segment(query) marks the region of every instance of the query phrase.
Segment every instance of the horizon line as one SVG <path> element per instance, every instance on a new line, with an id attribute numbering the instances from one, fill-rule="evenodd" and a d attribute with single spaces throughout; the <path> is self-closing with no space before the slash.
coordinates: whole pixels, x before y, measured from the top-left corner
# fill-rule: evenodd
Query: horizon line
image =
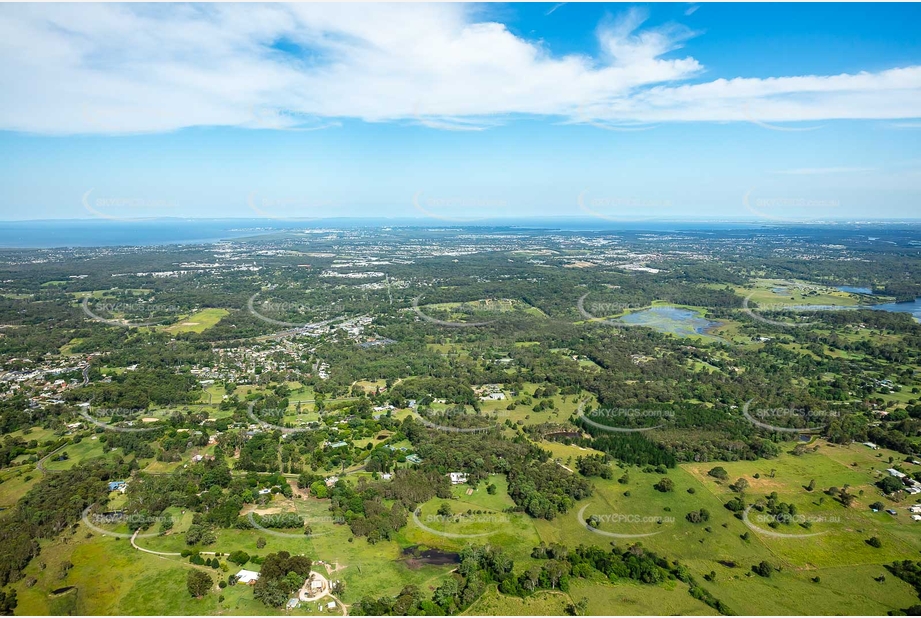
<path id="1" fill-rule="evenodd" d="M 471 227 L 482 226 L 486 222 L 510 222 L 523 221 L 528 222 L 548 220 L 593 222 L 603 220 L 613 224 L 703 222 L 722 222 L 761 223 L 765 225 L 814 225 L 832 223 L 897 222 L 914 223 L 921 223 L 921 217 L 828 217 L 820 219 L 788 220 L 775 220 L 756 217 L 741 217 L 728 215 L 716 216 L 693 216 L 610 220 L 588 216 L 554 215 L 532 215 L 498 216 L 473 219 L 469 221 L 444 221 L 439 224 L 436 219 L 430 217 L 394 216 L 377 215 L 373 216 L 350 216 L 314 218 L 234 217 L 210 217 L 200 216 L 114 219 L 100 217 L 21 219 L 0 219 L 0 223 L 14 224 L 33 223 L 76 222 L 93 222 L 113 224 L 143 224 L 177 222 L 235 221 L 262 222 L 293 225 L 304 224 L 313 224 L 332 221 L 381 221 L 410 222 L 451 227 Z"/>

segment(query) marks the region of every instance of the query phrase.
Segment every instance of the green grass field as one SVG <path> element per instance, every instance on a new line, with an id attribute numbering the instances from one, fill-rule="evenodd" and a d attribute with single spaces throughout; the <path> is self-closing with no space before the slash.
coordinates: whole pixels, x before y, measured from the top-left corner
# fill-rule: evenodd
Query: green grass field
<path id="1" fill-rule="evenodd" d="M 225 309 L 213 308 L 209 308 L 197 312 L 187 317 L 181 319 L 175 324 L 164 328 L 165 331 L 174 334 L 186 332 L 200 333 L 214 326 L 225 316 L 230 313 Z"/>
<path id="2" fill-rule="evenodd" d="M 457 320 L 464 321 L 472 313 L 477 314 L 500 313 L 518 311 L 539 317 L 547 317 L 545 313 L 538 308 L 517 299 L 480 299 L 474 301 L 435 303 L 419 306 L 422 311 L 448 312 L 451 320 Z"/>
<path id="3" fill-rule="evenodd" d="M 41 472 L 37 471 L 33 465 L 25 465 L 10 469 L 4 470 L 2 475 L 0 475 L 0 508 L 8 509 L 14 507 L 17 501 L 25 495 L 41 478 Z"/>
<path id="4" fill-rule="evenodd" d="M 104 455 L 106 446 L 97 439 L 86 438 L 77 444 L 70 444 L 65 447 L 61 453 L 58 453 L 47 460 L 44 465 L 49 470 L 66 470 L 71 468 L 78 463 L 94 457 L 100 457 Z M 68 454 L 68 459 L 61 461 L 54 460 L 64 452 Z"/>
<path id="5" fill-rule="evenodd" d="M 585 580 L 571 580 L 569 595 L 575 602 L 584 597 L 588 600 L 587 614 L 592 615 L 713 615 L 714 611 L 702 602 L 695 599 L 689 595 L 687 586 L 679 582 L 670 582 L 664 585 L 654 587 L 626 582 L 615 585 L 604 583 L 596 583 Z"/>
<path id="6" fill-rule="evenodd" d="M 566 608 L 571 602 L 570 595 L 557 591 L 541 591 L 525 599 L 504 595 L 498 592 L 497 588 L 493 586 L 466 611 L 462 615 L 504 616 L 541 616 L 566 615 Z"/>
<path id="7" fill-rule="evenodd" d="M 766 306 L 789 305 L 820 305 L 853 306 L 859 304 L 859 298 L 855 295 L 839 291 L 832 287 L 800 281 L 795 281 L 772 279 L 759 279 L 753 286 L 736 288 L 736 293 L 744 297 L 752 294 L 750 301 Z"/>

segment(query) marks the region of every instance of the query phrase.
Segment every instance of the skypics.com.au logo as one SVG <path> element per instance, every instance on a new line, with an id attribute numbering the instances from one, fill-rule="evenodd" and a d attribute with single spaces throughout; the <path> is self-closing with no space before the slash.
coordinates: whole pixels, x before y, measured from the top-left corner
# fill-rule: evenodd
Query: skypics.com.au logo
<path id="1" fill-rule="evenodd" d="M 466 408 L 458 407 L 435 411 L 434 410 L 420 411 L 418 418 L 419 422 L 428 428 L 448 433 L 485 433 L 500 428 L 499 418 L 510 418 L 510 412 L 506 410 L 500 410 L 492 411 L 487 414 L 468 413 Z M 474 423 L 478 426 L 470 427 L 463 427 L 462 424 Z M 483 425 L 483 420 L 490 424 Z"/>
<path id="2" fill-rule="evenodd" d="M 131 197 L 121 196 L 91 197 L 94 189 L 90 189 L 83 194 L 81 201 L 83 207 L 88 213 L 97 218 L 118 221 L 129 221 L 134 222 L 147 221 L 159 218 L 178 215 L 178 204 L 173 200 L 157 198 Z"/>
<path id="3" fill-rule="evenodd" d="M 257 292 L 248 299 L 247 306 L 249 313 L 258 319 L 272 325 L 293 328 L 300 328 L 315 325 L 322 325 L 324 321 L 313 324 L 306 322 L 294 322 L 277 319 L 271 316 L 285 317 L 295 314 L 305 315 L 313 309 L 304 303 L 264 299 L 257 303 L 257 299 L 263 293 Z"/>
<path id="4" fill-rule="evenodd" d="M 670 516 L 655 516 L 633 513 L 610 512 L 594 513 L 587 515 L 587 511 L 592 504 L 585 504 L 576 515 L 578 521 L 586 530 L 598 535 L 618 539 L 629 539 L 650 537 L 662 533 L 662 529 L 646 532 L 628 532 L 624 530 L 628 527 L 648 528 L 654 526 L 671 525 L 675 523 L 675 518 Z M 620 529 L 620 532 L 613 532 L 606 528 Z"/>
<path id="5" fill-rule="evenodd" d="M 587 320 L 602 323 L 619 328 L 626 328 L 625 324 L 617 321 L 600 317 L 597 317 L 586 308 L 586 299 L 591 292 L 587 292 L 577 299 L 576 308 L 580 315 Z M 609 315 L 620 313 L 630 308 L 629 305 L 623 303 L 595 302 L 588 305 L 596 314 Z"/>
<path id="6" fill-rule="evenodd" d="M 626 122 L 616 117 L 611 108 L 602 103 L 591 104 L 581 103 L 576 109 L 572 122 L 576 124 L 584 124 L 608 131 L 617 132 L 638 132 L 651 130 L 656 128 L 660 125 L 637 122 Z"/>
<path id="7" fill-rule="evenodd" d="M 666 423 L 661 421 L 673 418 L 675 413 L 669 410 L 630 408 L 602 408 L 585 410 L 587 401 L 583 400 L 578 406 L 576 414 L 576 423 L 583 423 L 605 432 L 620 433 L 645 432 L 663 427 Z M 645 422 L 653 422 L 657 424 L 651 426 L 633 427 L 628 426 L 627 419 L 649 419 Z M 610 423 L 598 422 L 602 419 L 613 422 Z"/>
<path id="8" fill-rule="evenodd" d="M 420 307 L 420 302 L 424 297 L 424 295 L 419 295 L 413 299 L 412 304 L 413 311 L 424 321 L 442 326 L 459 328 L 468 327 L 480 327 L 492 324 L 495 320 L 480 322 L 459 322 L 442 320 L 434 318 L 424 313 Z M 478 311 L 490 311 L 488 304 L 482 308 L 478 308 Z M 495 312 L 499 309 L 493 309 Z"/>
<path id="9" fill-rule="evenodd" d="M 446 515 L 442 514 L 431 514 L 420 517 L 422 508 L 418 508 L 412 512 L 413 523 L 421 529 L 431 534 L 451 539 L 468 539 L 488 537 L 512 526 L 511 518 L 505 513 L 466 513 Z M 454 525 L 485 526 L 490 529 L 479 533 L 470 533 L 450 532 L 433 527 L 432 525 L 442 527 Z"/>
<path id="10" fill-rule="evenodd" d="M 343 516 L 301 516 L 295 513 L 268 514 L 262 515 L 251 512 L 245 516 L 249 524 L 266 534 L 276 537 L 294 539 L 302 539 L 328 535 L 333 532 L 332 525 L 345 525 L 347 521 Z M 295 530 L 300 530 L 299 533 L 286 532 L 283 530 Z"/>
<path id="11" fill-rule="evenodd" d="M 753 189 L 749 189 L 743 196 L 742 201 L 744 208 L 750 213 L 761 219 L 783 223 L 803 223 L 830 219 L 839 216 L 841 203 L 836 199 L 821 199 L 802 197 L 784 197 L 752 198 Z"/>
<path id="12" fill-rule="evenodd" d="M 786 328 L 791 328 L 804 327 L 813 324 L 813 322 L 789 322 L 770 319 L 756 313 L 750 306 L 750 302 L 752 298 L 757 292 L 752 292 L 742 300 L 742 309 L 745 314 L 757 321 L 775 326 Z M 772 303 L 763 305 L 759 304 L 759 309 L 770 311 L 795 311 L 799 312 L 805 309 L 802 306 L 780 303 Z M 819 307 L 811 309 L 806 308 L 806 310 L 816 311 L 823 308 Z"/>
<path id="13" fill-rule="evenodd" d="M 249 128 L 277 131 L 308 132 L 341 127 L 341 121 L 329 121 L 315 115 L 288 108 L 255 104 L 248 107 L 250 119 L 248 123 Z"/>
<path id="14" fill-rule="evenodd" d="M 423 191 L 419 190 L 414 195 L 412 201 L 415 210 L 430 218 L 453 223 L 469 223 L 508 214 L 508 201 L 501 199 L 486 197 L 455 196 L 447 197 L 426 197 Z M 461 216 L 456 213 L 472 213 L 472 216 Z"/>
<path id="15" fill-rule="evenodd" d="M 168 515 L 153 516 L 137 513 L 127 514 L 121 511 L 105 512 L 93 511 L 94 504 L 84 510 L 81 520 L 88 528 L 101 535 L 127 539 L 136 538 L 147 538 L 160 536 L 163 530 L 171 528 L 174 520 Z M 118 526 L 127 525 L 129 529 L 136 531 L 131 533 L 123 533 L 117 532 L 102 526 Z M 141 532 L 141 530 L 149 529 L 160 523 L 161 531 Z"/>
<path id="16" fill-rule="evenodd" d="M 338 216 L 345 216 L 345 205 L 340 202 L 324 198 L 305 196 L 272 196 L 262 195 L 254 190 L 247 195 L 246 203 L 250 210 L 261 218 L 292 222 L 309 222 L 327 218 L 334 218 Z"/>
<path id="17" fill-rule="evenodd" d="M 745 120 L 760 127 L 774 131 L 783 132 L 808 132 L 820 129 L 825 125 L 801 126 L 783 126 L 776 124 L 776 121 L 772 122 L 768 122 L 763 119 L 764 113 L 758 105 L 754 105 L 749 101 L 745 101 L 742 106 L 742 115 Z"/>
<path id="18" fill-rule="evenodd" d="M 188 311 L 176 305 L 146 301 L 140 298 L 135 301 L 114 301 L 91 302 L 92 298 L 84 295 L 81 305 L 81 310 L 90 319 L 107 325 L 125 328 L 136 328 L 157 326 L 172 320 Z M 113 316 L 120 315 L 133 317 L 118 318 Z M 146 317 L 138 319 L 133 316 L 143 315 Z"/>
<path id="19" fill-rule="evenodd" d="M 610 221 L 623 222 L 639 222 L 648 221 L 662 216 L 659 210 L 672 208 L 672 202 L 668 200 L 647 199 L 629 196 L 603 197 L 591 197 L 587 189 L 580 192 L 577 198 L 578 207 L 583 212 L 597 218 Z"/>
<path id="20" fill-rule="evenodd" d="M 136 422 L 136 418 L 142 415 L 147 410 L 139 409 L 109 408 L 98 408 L 93 411 L 89 404 L 84 404 L 78 407 L 78 414 L 92 424 L 109 431 L 124 433 L 144 433 L 158 430 L 160 427 L 153 426 L 145 427 L 137 427 L 131 426 Z M 141 417 L 141 423 L 153 423 L 162 419 L 152 417 Z M 116 422 L 124 422 L 129 426 L 121 426 L 112 424 Z M 112 423 L 104 421 L 99 417 L 112 419 Z"/>
<path id="21" fill-rule="evenodd" d="M 795 539 L 819 536 L 827 533 L 827 530 L 817 532 L 797 533 L 784 533 L 766 529 L 755 523 L 764 524 L 771 528 L 778 528 L 784 525 L 798 525 L 805 529 L 810 529 L 814 523 L 827 523 L 838 524 L 842 522 L 838 515 L 817 513 L 793 515 L 785 514 L 776 515 L 768 513 L 758 513 L 752 517 L 751 511 L 754 507 L 748 506 L 742 514 L 742 521 L 750 529 L 760 535 L 775 538 Z"/>
<path id="22" fill-rule="evenodd" d="M 776 425 L 767 421 L 775 421 L 779 419 L 814 423 L 818 420 L 824 420 L 830 418 L 838 418 L 841 412 L 825 410 L 813 410 L 802 408 L 770 408 L 752 409 L 751 405 L 756 399 L 750 399 L 743 404 L 742 413 L 745 419 L 755 426 L 768 431 L 796 434 L 805 434 L 818 432 L 823 429 L 825 425 L 809 425 L 802 427 L 786 427 Z"/>
<path id="23" fill-rule="evenodd" d="M 264 429 L 276 431 L 289 435 L 312 431 L 316 428 L 310 426 L 298 427 L 289 427 L 279 424 L 285 422 L 284 418 L 292 414 L 285 409 L 269 408 L 260 408 L 257 415 L 255 408 L 257 402 L 250 402 L 248 405 L 247 414 L 249 418 Z"/>

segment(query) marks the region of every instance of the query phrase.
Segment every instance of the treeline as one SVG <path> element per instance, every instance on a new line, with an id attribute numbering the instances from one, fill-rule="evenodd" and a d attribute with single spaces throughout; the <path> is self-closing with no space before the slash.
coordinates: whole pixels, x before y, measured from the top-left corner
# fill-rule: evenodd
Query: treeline
<path id="1" fill-rule="evenodd" d="M 613 458 L 628 464 L 641 465 L 664 465 L 668 467 L 674 467 L 677 462 L 673 453 L 639 432 L 623 433 L 606 432 L 590 425 L 584 424 L 584 428 L 591 433 L 594 429 L 592 440 L 579 440 L 586 445 L 606 453 Z"/>
<path id="2" fill-rule="evenodd" d="M 917 562 L 910 560 L 904 560 L 902 561 L 897 561 L 889 565 L 884 565 L 891 573 L 914 587 L 917 594 L 921 597 L 921 562 Z M 905 609 L 904 614 L 912 616 L 917 616 L 921 615 L 921 602 Z"/>
<path id="3" fill-rule="evenodd" d="M 365 537 L 371 544 L 391 539 L 396 532 L 407 524 L 409 512 L 415 510 L 416 506 L 437 496 L 446 499 L 451 497 L 450 486 L 446 478 L 433 472 L 416 469 L 398 469 L 390 482 L 370 482 L 363 476 L 355 486 L 340 480 L 331 488 L 322 487 L 322 493 L 327 494 L 331 502 L 330 510 L 335 520 L 345 522 L 356 537 Z M 300 483 L 311 483 L 311 487 L 321 485 L 323 481 L 315 480 L 308 475 L 301 475 Z M 388 508 L 383 500 L 393 501 Z"/>
<path id="4" fill-rule="evenodd" d="M 553 520 L 557 515 L 567 513 L 576 502 L 592 495 L 592 485 L 585 479 L 566 470 L 556 463 L 548 462 L 534 462 L 524 465 L 515 465 L 508 472 L 508 494 L 522 510 L 532 517 Z"/>
<path id="5" fill-rule="evenodd" d="M 396 385 L 390 390 L 389 397 L 391 402 L 398 407 L 405 407 L 407 400 L 412 399 L 417 400 L 420 405 L 430 405 L 434 398 L 444 399 L 449 403 L 463 405 L 470 405 L 477 409 L 479 408 L 479 399 L 469 385 L 455 378 L 421 378 L 405 380 Z"/>
<path id="6" fill-rule="evenodd" d="M 198 380 L 189 373 L 178 373 L 174 370 L 163 369 L 145 370 L 139 368 L 135 371 L 129 371 L 113 376 L 111 382 L 92 382 L 86 386 L 68 390 L 65 394 L 65 400 L 72 402 L 92 402 L 93 407 L 104 408 L 117 408 L 139 410 L 147 409 L 151 404 L 162 406 L 196 402 L 200 396 Z"/>
<path id="7" fill-rule="evenodd" d="M 567 512 L 575 502 L 591 495 L 591 485 L 588 481 L 549 461 L 549 453 L 531 443 L 523 434 L 511 439 L 504 438 L 496 431 L 477 434 L 441 431 L 427 428 L 408 417 L 402 425 L 403 432 L 416 448 L 423 461 L 420 468 L 443 475 L 449 472 L 466 472 L 470 483 L 474 484 L 487 478 L 488 474 L 506 474 L 509 482 L 509 494 L 520 510 L 534 517 L 548 519 Z"/>
<path id="8" fill-rule="evenodd" d="M 292 555 L 286 551 L 281 551 L 276 553 L 268 554 L 262 562 L 258 579 L 254 587 L 254 597 L 266 605 L 272 607 L 282 607 L 290 597 L 300 589 L 311 572 L 312 560 L 305 556 Z"/>

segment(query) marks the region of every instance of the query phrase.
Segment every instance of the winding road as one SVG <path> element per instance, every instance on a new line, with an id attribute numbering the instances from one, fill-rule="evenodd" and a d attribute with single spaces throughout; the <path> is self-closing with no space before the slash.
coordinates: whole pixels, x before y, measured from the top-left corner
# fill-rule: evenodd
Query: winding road
<path id="1" fill-rule="evenodd" d="M 46 469 L 44 465 L 46 460 L 55 454 L 62 450 L 68 446 L 68 444 L 65 444 L 52 451 L 40 459 L 36 464 L 36 469 L 43 474 L 54 474 L 60 471 L 54 470 L 50 470 Z"/>

